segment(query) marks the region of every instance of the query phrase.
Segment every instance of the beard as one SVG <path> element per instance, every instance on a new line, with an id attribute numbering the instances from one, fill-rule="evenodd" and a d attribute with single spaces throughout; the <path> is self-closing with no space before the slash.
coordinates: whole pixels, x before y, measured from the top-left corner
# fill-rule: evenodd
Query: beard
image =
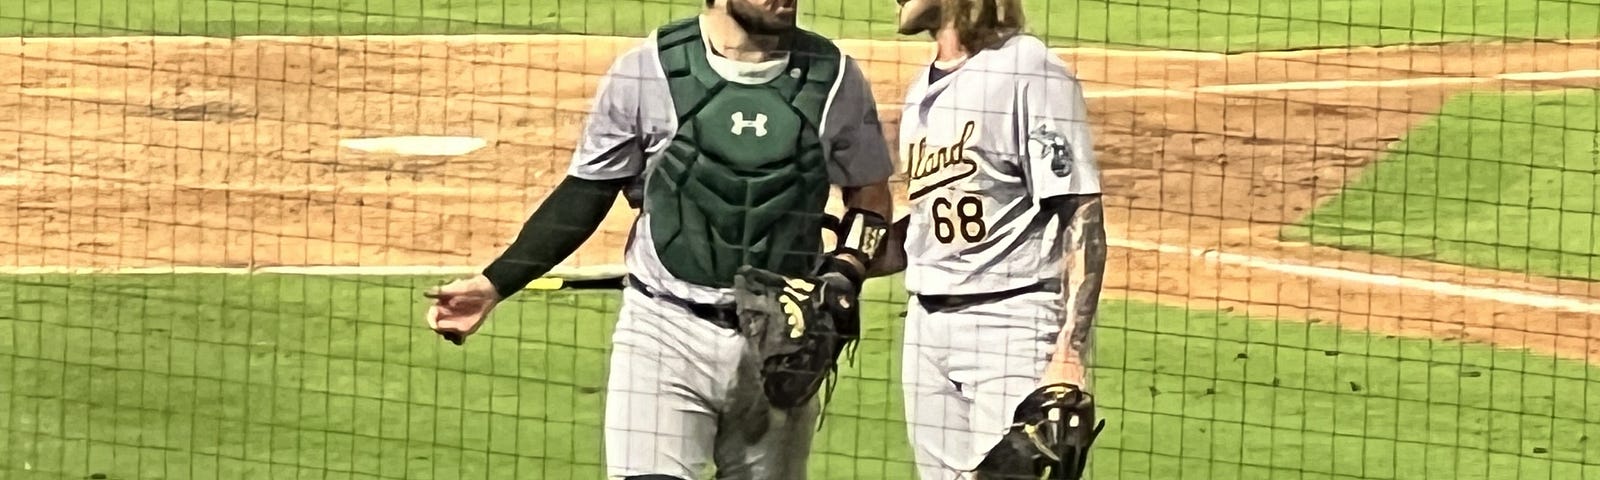
<path id="1" fill-rule="evenodd" d="M 746 32 L 759 35 L 775 35 L 787 33 L 796 28 L 795 15 L 791 13 L 780 14 L 764 9 L 745 0 L 728 0 L 727 9 L 730 15 Z"/>
<path id="2" fill-rule="evenodd" d="M 898 33 L 902 35 L 913 35 L 926 32 L 931 33 L 938 29 L 941 17 L 940 0 L 910 0 L 902 5 L 899 12 Z"/>

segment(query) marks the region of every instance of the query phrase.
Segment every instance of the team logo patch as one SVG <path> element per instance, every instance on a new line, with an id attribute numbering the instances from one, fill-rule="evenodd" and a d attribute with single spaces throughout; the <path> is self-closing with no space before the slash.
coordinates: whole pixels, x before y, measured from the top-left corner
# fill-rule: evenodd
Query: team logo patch
<path id="1" fill-rule="evenodd" d="M 1073 155 L 1071 151 L 1069 143 L 1064 136 L 1041 125 L 1031 132 L 1029 138 L 1029 144 L 1034 161 L 1043 161 L 1048 158 L 1051 170 L 1058 176 L 1063 177 L 1069 176 L 1072 172 Z"/>

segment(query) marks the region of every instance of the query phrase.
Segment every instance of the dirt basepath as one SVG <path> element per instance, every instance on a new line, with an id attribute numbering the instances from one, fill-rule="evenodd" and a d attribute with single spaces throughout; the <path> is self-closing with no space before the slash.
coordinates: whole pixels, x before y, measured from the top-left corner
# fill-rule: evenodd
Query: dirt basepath
<path id="1" fill-rule="evenodd" d="M 0 71 L 21 73 L 0 78 L 0 197 L 15 206 L 0 211 L 1 266 L 476 265 L 492 258 L 562 175 L 599 76 L 632 40 L 561 36 L 477 37 L 0 40 Z M 1586 299 L 1600 297 L 1593 285 L 1278 243 L 1275 232 L 1330 196 L 1415 124 L 1460 90 L 1595 87 L 1600 51 L 1594 44 L 1463 45 L 1232 55 L 1063 49 L 1062 55 L 1087 83 L 1115 239 L 1109 293 L 1296 319 L 1330 321 L 1375 331 L 1481 341 L 1600 362 L 1600 308 L 1553 308 L 1482 294 L 1459 295 L 1450 285 L 1479 284 Z M 903 89 L 929 52 L 920 44 L 841 42 L 868 70 L 891 141 L 895 135 Z M 487 139 L 486 148 L 458 157 L 415 157 L 362 153 L 338 147 L 341 139 L 395 135 L 459 135 Z M 616 264 L 630 217 L 621 203 L 600 233 L 568 265 Z M 1450 283 L 1443 290 L 1381 284 L 1271 267 L 1278 261 Z M 1255 262 L 1196 255 L 1190 248 L 1250 256 Z"/>

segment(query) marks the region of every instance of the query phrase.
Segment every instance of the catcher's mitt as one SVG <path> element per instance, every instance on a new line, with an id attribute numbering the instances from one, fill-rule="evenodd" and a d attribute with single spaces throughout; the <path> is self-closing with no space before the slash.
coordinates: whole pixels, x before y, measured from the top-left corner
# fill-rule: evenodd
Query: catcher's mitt
<path id="1" fill-rule="evenodd" d="M 855 291 L 848 280 L 837 274 L 827 274 L 814 278 L 792 278 L 746 265 L 737 272 L 734 285 L 741 330 L 750 339 L 756 355 L 760 358 L 764 393 L 773 407 L 787 409 L 807 404 L 836 369 L 839 355 L 859 337 L 859 313 Z"/>
<path id="2" fill-rule="evenodd" d="M 1079 480 L 1087 466 L 1090 447 L 1105 425 L 1104 419 L 1091 426 L 1094 421 L 1093 396 L 1069 384 L 1052 384 L 1035 389 L 1016 409 L 1012 428 L 997 447 L 978 469 L 978 478 L 984 480 L 1013 479 L 1026 479 Z"/>

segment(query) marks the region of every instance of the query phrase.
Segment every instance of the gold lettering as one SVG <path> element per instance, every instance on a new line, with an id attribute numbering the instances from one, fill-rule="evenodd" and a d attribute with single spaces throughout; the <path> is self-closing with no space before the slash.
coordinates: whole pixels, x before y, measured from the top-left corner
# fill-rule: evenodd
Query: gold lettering
<path id="1" fill-rule="evenodd" d="M 931 176 L 945 167 L 962 163 L 966 160 L 966 152 L 968 145 L 976 131 L 976 122 L 968 121 L 963 126 L 959 138 L 955 143 L 942 147 L 937 148 L 929 154 L 927 138 L 923 138 L 907 145 L 907 173 L 911 179 L 919 179 Z"/>
<path id="2" fill-rule="evenodd" d="M 921 178 L 926 172 L 927 167 L 923 156 L 926 151 L 928 145 L 925 137 L 912 146 L 912 161 L 913 169 L 912 176 L 915 178 Z"/>
<path id="3" fill-rule="evenodd" d="M 955 144 L 947 148 L 950 152 L 947 159 L 943 164 L 943 166 L 951 165 L 960 161 L 964 158 L 968 143 L 975 132 L 975 122 L 969 121 L 964 124 L 960 138 Z"/>

